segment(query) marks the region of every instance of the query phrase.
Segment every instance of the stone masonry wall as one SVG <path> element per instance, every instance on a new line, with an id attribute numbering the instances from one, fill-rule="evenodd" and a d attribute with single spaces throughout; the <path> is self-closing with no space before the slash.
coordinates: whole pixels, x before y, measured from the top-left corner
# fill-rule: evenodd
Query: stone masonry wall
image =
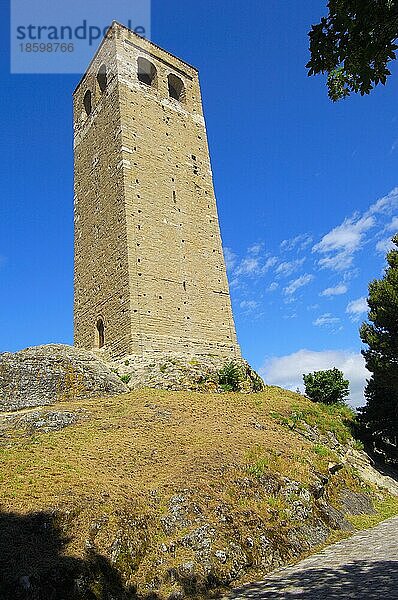
<path id="1" fill-rule="evenodd" d="M 170 351 L 227 356 L 239 356 L 220 235 L 197 71 L 187 64 L 115 23 L 112 28 L 113 36 L 102 44 L 75 95 L 76 151 L 76 283 L 75 292 L 76 344 L 86 348 L 92 347 L 97 315 L 103 315 L 105 323 L 105 343 L 112 356 Z M 81 122 L 78 117 L 87 88 L 96 89 L 94 113 Z M 140 82 L 137 72 L 139 58 L 150 62 L 157 71 L 153 81 Z M 184 86 L 183 96 L 178 100 L 169 96 L 168 75 L 179 78 Z M 103 63 L 107 69 L 107 88 L 101 95 L 95 76 Z M 97 227 L 100 231 L 100 242 L 92 237 Z"/>
<path id="2" fill-rule="evenodd" d="M 128 352 L 131 342 L 129 283 L 127 276 L 128 268 L 127 236 L 125 211 L 123 167 L 121 149 L 122 143 L 115 43 L 114 39 L 107 39 L 76 92 L 74 100 L 75 156 L 75 303 L 74 307 L 75 345 L 88 350 L 96 346 L 95 332 L 97 319 L 103 318 L 107 337 L 112 342 L 112 352 L 118 356 Z M 95 75 L 104 62 L 107 66 L 108 86 L 102 94 Z M 92 113 L 87 117 L 82 102 L 87 89 L 92 92 Z"/>

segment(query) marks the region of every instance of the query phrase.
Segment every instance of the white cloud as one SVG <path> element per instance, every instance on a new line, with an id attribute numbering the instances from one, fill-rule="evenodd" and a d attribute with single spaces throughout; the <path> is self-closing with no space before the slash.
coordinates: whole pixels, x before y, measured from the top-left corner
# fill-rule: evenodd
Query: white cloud
<path id="1" fill-rule="evenodd" d="M 323 370 L 336 367 L 342 371 L 350 383 L 350 394 L 349 403 L 353 406 L 364 405 L 363 388 L 370 373 L 366 370 L 364 360 L 360 353 L 340 350 L 310 351 L 312 350 L 302 349 L 294 353 L 279 357 L 272 357 L 266 360 L 264 366 L 259 370 L 266 383 L 270 385 L 277 385 L 290 390 L 295 390 L 299 387 L 303 389 L 302 375 L 318 370 Z"/>
<path id="2" fill-rule="evenodd" d="M 256 243 L 249 247 L 247 251 L 250 254 L 258 255 L 262 251 L 264 247 L 264 243 L 262 242 L 258 242 L 260 243 Z"/>
<path id="3" fill-rule="evenodd" d="M 366 297 L 362 297 L 349 302 L 346 308 L 346 313 L 349 314 L 352 321 L 358 321 L 361 315 L 368 312 L 369 309 Z"/>
<path id="4" fill-rule="evenodd" d="M 334 255 L 322 258 L 318 261 L 318 265 L 322 268 L 330 269 L 336 271 L 347 271 L 352 265 L 354 257 L 352 253 L 345 252 L 341 252 Z"/>
<path id="5" fill-rule="evenodd" d="M 377 200 L 362 214 L 358 213 L 346 219 L 339 225 L 330 230 L 318 243 L 313 246 L 312 252 L 318 254 L 318 266 L 323 269 L 330 269 L 336 271 L 346 271 L 352 267 L 355 253 L 362 249 L 367 241 L 367 232 L 376 226 L 387 232 L 388 228 L 382 226 L 381 220 L 383 215 L 394 215 L 398 209 L 398 187 L 392 190 L 385 196 Z M 386 240 L 380 240 L 376 247 L 378 252 L 386 252 Z M 392 232 L 398 230 L 398 219 L 395 215 L 389 226 Z"/>
<path id="6" fill-rule="evenodd" d="M 303 258 L 291 261 L 285 261 L 279 264 L 275 271 L 277 274 L 285 276 L 291 275 L 293 273 L 302 266 L 306 259 L 304 256 Z"/>
<path id="7" fill-rule="evenodd" d="M 240 302 L 240 307 L 249 311 L 253 310 L 259 306 L 259 304 L 257 301 L 251 300 L 244 300 Z"/>
<path id="8" fill-rule="evenodd" d="M 376 251 L 381 254 L 384 255 L 389 251 L 395 247 L 392 241 L 393 236 L 398 233 L 398 216 L 394 216 L 390 222 L 384 227 L 384 232 L 390 232 L 390 234 L 377 242 L 376 247 Z"/>
<path id="9" fill-rule="evenodd" d="M 325 297 L 329 297 L 341 295 L 345 294 L 348 290 L 348 287 L 344 284 L 342 283 L 338 284 L 338 285 L 324 289 L 319 295 Z"/>
<path id="10" fill-rule="evenodd" d="M 353 217 L 349 219 L 345 219 L 343 223 L 333 229 L 324 236 L 319 243 L 314 246 L 314 251 L 324 253 L 335 251 L 351 252 L 356 250 L 360 245 L 362 238 L 362 234 L 372 227 L 374 224 L 374 218 L 370 216 L 365 216 L 361 218 Z"/>
<path id="11" fill-rule="evenodd" d="M 379 254 L 386 255 L 388 251 L 390 251 L 394 246 L 393 241 L 392 243 L 391 237 L 387 237 L 377 242 L 376 246 L 376 250 Z"/>
<path id="12" fill-rule="evenodd" d="M 315 277 L 311 274 L 305 274 L 290 282 L 288 286 L 284 288 L 284 294 L 290 296 L 294 294 L 297 290 L 309 284 L 314 278 Z"/>
<path id="13" fill-rule="evenodd" d="M 277 262 L 277 258 L 275 256 L 271 256 L 267 258 L 264 264 L 263 271 L 263 272 L 268 270 L 274 266 Z"/>
<path id="14" fill-rule="evenodd" d="M 315 310 L 319 308 L 319 304 L 314 304 L 307 306 L 307 310 Z"/>
<path id="15" fill-rule="evenodd" d="M 280 245 L 281 250 L 286 251 L 290 251 L 297 247 L 298 249 L 302 250 L 309 246 L 312 243 L 313 239 L 309 234 L 302 234 L 292 238 L 283 240 Z"/>
<path id="16" fill-rule="evenodd" d="M 395 233 L 398 232 L 398 216 L 395 216 L 392 220 L 387 226 L 386 229 Z"/>
<path id="17" fill-rule="evenodd" d="M 330 231 L 313 247 L 312 251 L 325 256 L 319 259 L 318 264 L 321 268 L 327 268 L 338 271 L 347 270 L 352 264 L 354 255 L 362 246 L 364 239 L 364 234 L 375 225 L 375 218 L 369 214 L 359 217 L 358 215 L 345 219 L 342 224 L 334 228 Z"/>
<path id="18" fill-rule="evenodd" d="M 227 270 L 232 270 L 234 267 L 236 263 L 237 257 L 235 253 L 228 247 L 224 247 L 223 249 L 226 266 Z"/>
<path id="19" fill-rule="evenodd" d="M 277 290 L 279 286 L 280 285 L 276 282 L 272 282 L 266 289 L 266 291 L 271 292 L 273 292 Z"/>
<path id="20" fill-rule="evenodd" d="M 245 276 L 261 276 L 268 272 L 277 262 L 277 258 L 268 253 L 264 256 L 261 256 L 260 252 L 263 247 L 259 244 L 248 248 L 246 257 L 241 260 L 234 270 L 234 277 Z"/>
<path id="21" fill-rule="evenodd" d="M 369 209 L 367 214 L 373 215 L 376 214 L 391 214 L 398 209 L 398 186 L 392 190 L 385 196 L 381 198 L 371 205 Z"/>
<path id="22" fill-rule="evenodd" d="M 315 320 L 313 321 L 313 325 L 316 326 L 322 326 L 320 327 L 336 324 L 340 322 L 340 320 L 338 317 L 334 317 L 331 313 L 325 313 L 319 317 Z"/>
<path id="23" fill-rule="evenodd" d="M 259 258 L 246 258 L 241 261 L 239 265 L 235 271 L 235 276 L 243 275 L 247 275 L 257 273 L 259 270 Z"/>

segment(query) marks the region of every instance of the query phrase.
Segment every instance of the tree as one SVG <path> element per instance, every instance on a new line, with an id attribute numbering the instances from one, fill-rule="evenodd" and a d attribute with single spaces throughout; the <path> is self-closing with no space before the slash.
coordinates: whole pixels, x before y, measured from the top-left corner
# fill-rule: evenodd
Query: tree
<path id="1" fill-rule="evenodd" d="M 360 329 L 361 340 L 369 347 L 362 352 L 365 359 L 367 368 L 372 374 L 365 390 L 366 405 L 361 411 L 361 421 L 372 435 L 384 441 L 389 440 L 397 445 L 396 438 L 398 434 L 398 233 L 392 240 L 395 247 L 387 255 L 387 267 L 383 278 L 370 282 L 368 301 L 369 309 L 368 322 L 363 323 Z"/>
<path id="2" fill-rule="evenodd" d="M 368 94 L 379 83 L 385 84 L 390 73 L 387 64 L 396 58 L 398 31 L 398 0 L 328 0 L 329 15 L 320 19 L 320 23 L 313 25 L 309 34 L 311 59 L 306 65 L 309 76 L 324 73 L 328 74 L 328 92 L 331 100 L 336 101 L 353 93 Z"/>
<path id="3" fill-rule="evenodd" d="M 343 403 L 345 399 L 349 394 L 349 381 L 344 378 L 344 374 L 336 368 L 320 371 L 302 375 L 305 386 L 305 393 L 313 402 L 319 402 L 330 405 L 331 404 Z"/>

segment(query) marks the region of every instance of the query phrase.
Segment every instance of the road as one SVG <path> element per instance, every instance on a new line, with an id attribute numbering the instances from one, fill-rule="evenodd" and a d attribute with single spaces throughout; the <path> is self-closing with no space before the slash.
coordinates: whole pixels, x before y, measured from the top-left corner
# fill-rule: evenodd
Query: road
<path id="1" fill-rule="evenodd" d="M 250 584 L 235 590 L 227 597 L 231 600 L 261 599 L 308 600 L 360 599 L 367 600 L 398 600 L 398 517 L 394 517 L 369 530 L 359 532 L 347 539 L 327 547 L 323 551 L 296 564 L 276 571 L 270 574 L 265 581 Z"/>

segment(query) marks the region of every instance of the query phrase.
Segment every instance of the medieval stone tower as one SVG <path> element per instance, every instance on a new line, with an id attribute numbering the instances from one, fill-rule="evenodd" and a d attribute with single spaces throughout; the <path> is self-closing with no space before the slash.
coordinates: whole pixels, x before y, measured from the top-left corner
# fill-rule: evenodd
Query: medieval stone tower
<path id="1" fill-rule="evenodd" d="M 219 228 L 197 70 L 186 63 L 114 22 L 74 94 L 75 170 L 75 345 L 88 349 L 105 347 L 112 357 L 161 352 L 173 352 L 238 357 L 240 353 L 236 338 Z"/>

